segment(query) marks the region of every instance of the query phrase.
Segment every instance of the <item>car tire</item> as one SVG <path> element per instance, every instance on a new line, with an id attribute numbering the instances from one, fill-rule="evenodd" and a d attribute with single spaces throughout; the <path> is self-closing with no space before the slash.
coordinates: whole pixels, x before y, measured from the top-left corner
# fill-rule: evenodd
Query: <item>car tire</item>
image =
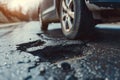
<path id="1" fill-rule="evenodd" d="M 48 29 L 48 27 L 49 23 L 45 22 L 41 22 L 41 30 L 43 31 L 47 31 Z"/>
<path id="2" fill-rule="evenodd" d="M 39 14 L 39 20 L 41 24 L 40 28 L 41 28 L 42 31 L 47 31 L 48 29 L 49 22 L 48 24 L 48 22 L 44 22 L 42 19 L 42 17 L 40 11 L 38 12 Z"/>
<path id="3" fill-rule="evenodd" d="M 70 39 L 76 39 L 85 37 L 91 33 L 94 27 L 93 27 L 94 25 L 93 20 L 94 22 L 92 15 L 92 14 L 88 9 L 85 3 L 85 0 L 62 0 L 61 3 L 61 10 L 60 8 L 61 13 L 60 15 L 61 21 L 62 31 L 65 36 Z M 72 2 L 69 2 L 70 1 Z"/>

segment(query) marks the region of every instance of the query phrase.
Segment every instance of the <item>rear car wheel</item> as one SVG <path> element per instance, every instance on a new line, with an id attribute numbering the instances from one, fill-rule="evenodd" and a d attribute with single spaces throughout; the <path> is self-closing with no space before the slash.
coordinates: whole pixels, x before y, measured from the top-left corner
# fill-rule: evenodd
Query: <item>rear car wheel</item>
<path id="1" fill-rule="evenodd" d="M 48 29 L 48 27 L 49 23 L 45 22 L 47 23 L 43 22 L 41 22 L 41 30 L 43 31 L 47 31 Z"/>
<path id="2" fill-rule="evenodd" d="M 64 35 L 68 38 L 71 39 L 76 39 L 81 38 L 85 36 L 87 35 L 85 34 L 90 34 L 92 30 L 93 26 L 93 20 L 91 12 L 87 9 L 87 7 L 85 3 L 85 0 L 62 0 L 61 3 L 61 10 L 60 8 L 61 12 L 61 16 L 60 14 L 61 20 L 62 30 Z"/>
<path id="3" fill-rule="evenodd" d="M 42 31 L 47 31 L 48 29 L 49 22 L 48 24 L 48 22 L 44 22 L 42 19 L 41 13 L 39 11 L 39 20 L 41 24 L 41 27 L 40 27 Z"/>

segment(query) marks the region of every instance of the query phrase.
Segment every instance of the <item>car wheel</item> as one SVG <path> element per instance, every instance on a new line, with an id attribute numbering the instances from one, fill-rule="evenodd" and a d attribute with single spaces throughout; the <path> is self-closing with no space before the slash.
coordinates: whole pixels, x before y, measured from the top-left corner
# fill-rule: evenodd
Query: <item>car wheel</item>
<path id="1" fill-rule="evenodd" d="M 41 28 L 42 31 L 47 31 L 48 29 L 49 22 L 48 24 L 48 22 L 44 22 L 42 19 L 42 17 L 39 11 L 39 20 L 41 24 L 40 28 Z"/>
<path id="2" fill-rule="evenodd" d="M 62 0 L 61 3 L 61 10 L 60 8 L 61 12 L 61 16 L 60 14 L 61 20 L 62 30 L 64 35 L 68 38 L 70 39 L 74 39 L 83 38 L 85 36 L 87 35 L 85 34 L 90 34 L 91 30 L 92 32 L 93 24 L 93 20 L 91 12 L 87 9 L 87 7 L 85 3 L 85 0 Z"/>
<path id="3" fill-rule="evenodd" d="M 47 31 L 48 29 L 48 27 L 49 23 L 45 22 L 47 23 L 43 22 L 41 22 L 41 30 L 43 31 Z"/>

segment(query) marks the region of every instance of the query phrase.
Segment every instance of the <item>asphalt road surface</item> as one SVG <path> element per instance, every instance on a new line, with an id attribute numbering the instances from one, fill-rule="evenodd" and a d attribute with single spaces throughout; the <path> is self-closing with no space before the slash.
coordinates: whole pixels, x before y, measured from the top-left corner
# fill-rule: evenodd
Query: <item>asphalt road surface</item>
<path id="1" fill-rule="evenodd" d="M 24 23 L 19 23 L 4 25 L 0 25 L 0 80 L 120 80 L 120 30 L 112 30 L 96 29 L 96 32 L 94 36 L 90 36 L 87 40 L 87 38 L 83 40 L 69 40 L 64 37 L 62 33 L 60 28 L 60 24 L 50 24 L 49 26 L 49 30 L 43 33 L 40 29 L 40 23 L 38 22 L 27 22 L 29 23 L 22 22 Z"/>

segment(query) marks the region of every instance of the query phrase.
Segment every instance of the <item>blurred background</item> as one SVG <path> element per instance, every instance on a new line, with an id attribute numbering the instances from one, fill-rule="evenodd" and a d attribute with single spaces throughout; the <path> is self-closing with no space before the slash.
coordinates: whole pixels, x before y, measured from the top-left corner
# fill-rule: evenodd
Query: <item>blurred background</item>
<path id="1" fill-rule="evenodd" d="M 41 0 L 0 0 L 0 24 L 3 23 L 9 23 L 14 22 L 25 21 L 38 20 L 38 7 Z"/>

